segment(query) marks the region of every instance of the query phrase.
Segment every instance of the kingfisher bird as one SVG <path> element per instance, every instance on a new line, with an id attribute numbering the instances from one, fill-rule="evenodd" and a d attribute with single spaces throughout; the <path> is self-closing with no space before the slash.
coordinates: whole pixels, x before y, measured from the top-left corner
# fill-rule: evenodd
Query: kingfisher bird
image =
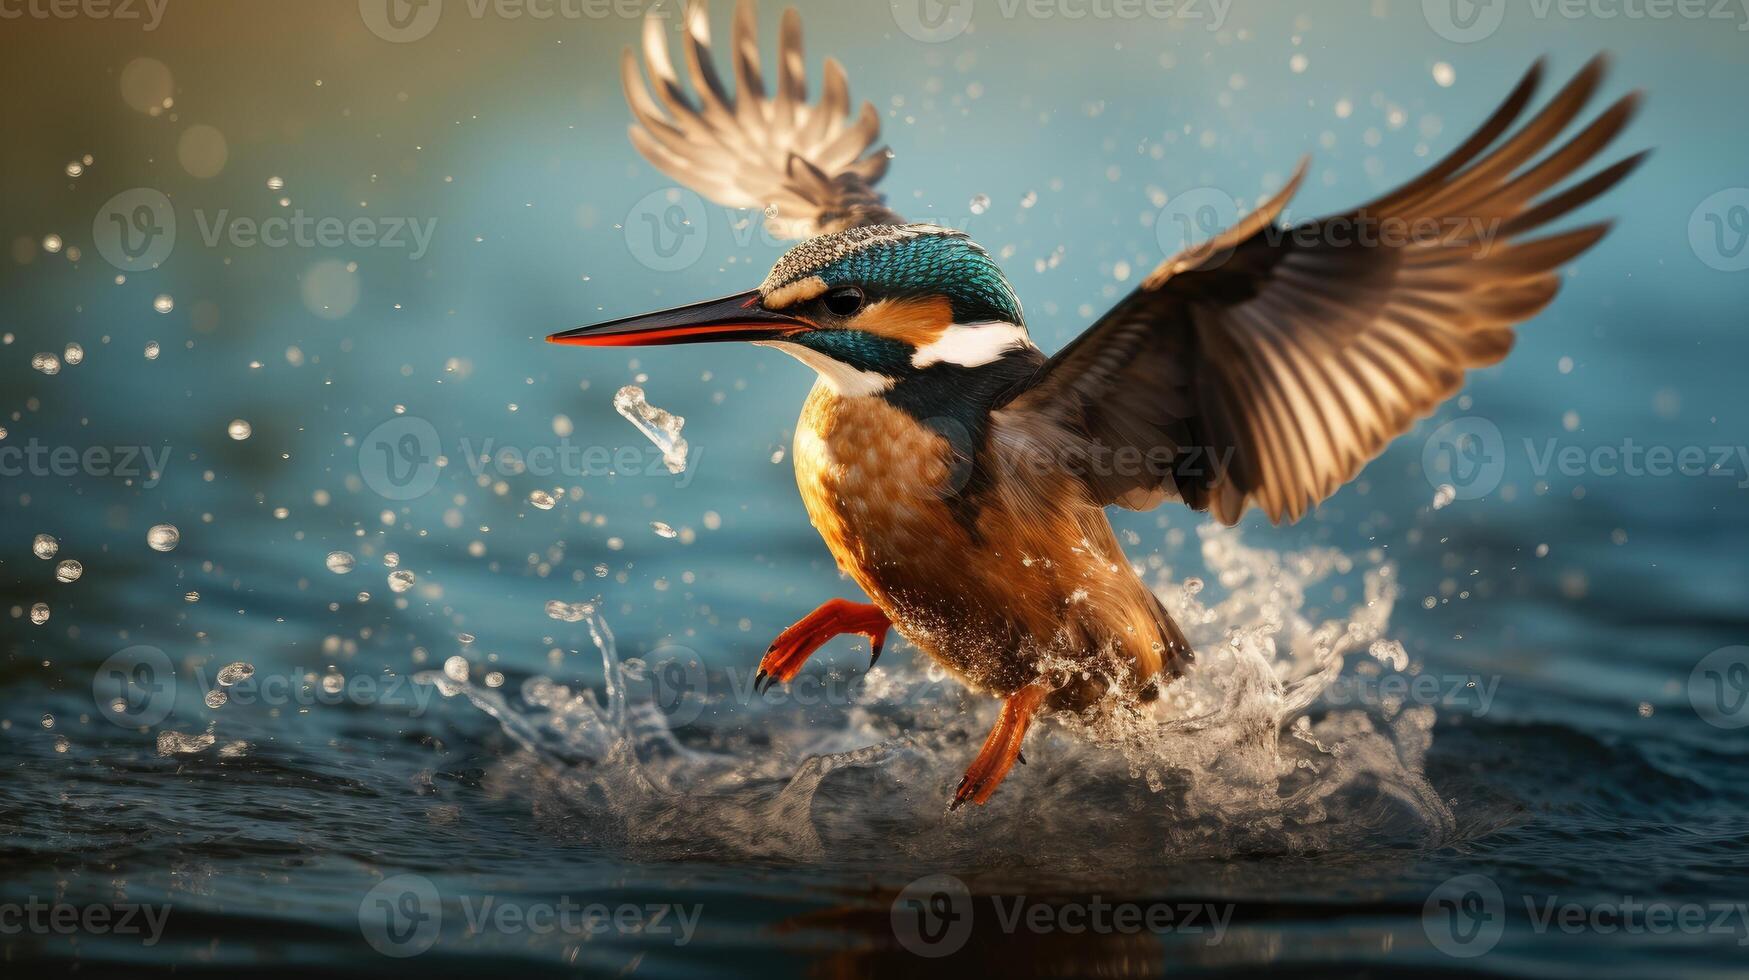
<path id="1" fill-rule="evenodd" d="M 722 299 L 555 333 L 550 342 L 600 347 L 740 340 L 781 350 L 818 372 L 795 430 L 792 457 L 803 505 L 840 567 L 871 602 L 833 598 L 779 635 L 759 663 L 758 683 L 788 683 L 831 637 L 866 635 L 875 661 L 892 628 L 972 689 L 1003 699 L 1000 715 L 949 804 L 985 803 L 1019 760 L 1031 722 L 1043 712 L 1083 712 L 1112 697 L 1149 703 L 1185 673 L 1194 655 L 1180 628 L 1124 556 L 1104 508 L 1146 509 L 1173 498 L 1230 526 L 1254 505 L 1274 524 L 1300 519 L 1462 386 L 1466 371 L 1499 362 L 1514 344 L 1514 328 L 1556 297 L 1562 266 L 1601 240 L 1609 223 L 1531 236 L 1616 185 L 1646 158 L 1644 151 L 1568 184 L 1628 124 L 1641 100 L 1630 93 L 1555 148 L 1599 88 L 1606 66 L 1598 57 L 1521 126 L 1545 69 L 1536 63 L 1474 135 L 1410 183 L 1352 211 L 1290 225 L 1278 220 L 1307 173 L 1305 159 L 1282 189 L 1223 232 L 1166 260 L 1068 346 L 1049 358 L 1031 341 L 1021 302 L 991 255 L 960 230 L 904 221 L 875 189 L 890 165 L 873 104 L 851 118 L 845 70 L 828 58 L 818 102 L 809 102 L 798 12 L 781 17 L 775 91 L 766 94 L 753 0 L 740 0 L 731 25 L 732 94 L 713 67 L 707 3 L 685 7 L 682 40 L 692 93 L 680 84 L 660 15 L 644 21 L 644 79 L 629 45 L 621 60 L 633 145 L 660 171 L 723 206 L 762 209 L 775 234 L 802 239 L 755 289 Z"/>

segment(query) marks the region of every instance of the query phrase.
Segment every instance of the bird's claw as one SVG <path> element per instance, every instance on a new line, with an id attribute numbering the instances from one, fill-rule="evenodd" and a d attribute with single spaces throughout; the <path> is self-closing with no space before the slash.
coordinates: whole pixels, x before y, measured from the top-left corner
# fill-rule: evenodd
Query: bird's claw
<path id="1" fill-rule="evenodd" d="M 1015 762 L 1025 762 L 1022 746 L 1033 716 L 1043 702 L 1047 689 L 1044 685 L 1035 683 L 1010 696 L 1004 705 L 1000 718 L 958 785 L 949 808 L 951 813 L 968 801 L 982 805 L 994 794 Z"/>
<path id="2" fill-rule="evenodd" d="M 807 617 L 782 632 L 767 649 L 754 682 L 754 694 L 761 695 L 778 683 L 787 683 L 795 677 L 810 656 L 833 637 L 847 633 L 861 634 L 869 638 L 872 646 L 871 669 L 880 656 L 891 622 L 876 606 L 838 599 L 827 602 Z"/>
<path id="3" fill-rule="evenodd" d="M 981 778 L 974 782 L 969 772 L 962 778 L 949 807 L 950 812 L 956 811 L 969 800 L 973 800 L 984 785 L 986 780 Z"/>

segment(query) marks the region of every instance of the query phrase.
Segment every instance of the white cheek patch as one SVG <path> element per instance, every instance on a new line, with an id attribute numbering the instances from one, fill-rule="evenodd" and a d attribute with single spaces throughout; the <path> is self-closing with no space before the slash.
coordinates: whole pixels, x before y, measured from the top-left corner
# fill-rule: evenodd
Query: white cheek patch
<path id="1" fill-rule="evenodd" d="M 938 339 L 916 349 L 911 360 L 913 366 L 920 369 L 944 362 L 964 367 L 977 367 L 993 362 L 1010 350 L 1032 346 L 1024 327 L 1006 322 L 988 322 L 979 324 L 954 324 L 946 328 Z"/>
<path id="2" fill-rule="evenodd" d="M 805 346 L 783 341 L 754 341 L 755 345 L 778 349 L 816 370 L 821 378 L 840 397 L 854 397 L 872 395 L 888 390 L 895 384 L 894 379 L 876 372 L 856 369 Z"/>

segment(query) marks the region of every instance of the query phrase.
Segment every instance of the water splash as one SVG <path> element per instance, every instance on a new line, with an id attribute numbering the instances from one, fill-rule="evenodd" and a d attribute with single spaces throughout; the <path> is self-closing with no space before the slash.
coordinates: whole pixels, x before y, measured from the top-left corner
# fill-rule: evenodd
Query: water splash
<path id="1" fill-rule="evenodd" d="M 593 609 L 587 620 L 607 678 L 601 693 L 532 677 L 515 700 L 454 674 L 427 672 L 415 677 L 490 714 L 521 749 L 497 776 L 526 794 L 563 833 L 626 849 L 640 859 L 775 859 L 848 865 L 970 861 L 1004 868 L 1046 868 L 1064 874 L 1123 874 L 1163 863 L 1246 852 L 1305 853 L 1349 847 L 1438 843 L 1452 831 L 1452 815 L 1422 774 L 1435 714 L 1431 707 L 1380 704 L 1334 709 L 1319 702 L 1356 650 L 1369 668 L 1390 667 L 1402 649 L 1383 637 L 1398 592 L 1393 569 L 1377 551 L 1357 560 L 1329 548 L 1283 554 L 1244 546 L 1237 531 L 1210 527 L 1200 531 L 1201 557 L 1218 597 L 1204 596 L 1200 579 L 1157 569 L 1155 588 L 1200 652 L 1194 669 L 1153 705 L 1111 705 L 1083 716 L 1049 718 L 1028 741 L 1027 757 L 986 808 L 950 813 L 944 804 L 998 713 L 996 700 L 966 692 L 924 659 L 874 669 L 847 685 L 840 704 L 755 698 L 736 672 L 618 658 L 611 630 Z M 1341 613 L 1320 616 L 1317 603 L 1341 604 L 1358 576 L 1361 599 Z M 689 727 L 706 705 L 715 708 L 710 728 Z M 687 697 L 672 698 L 677 676 Z"/>
<path id="2" fill-rule="evenodd" d="M 643 389 L 635 385 L 625 385 L 617 391 L 613 400 L 615 409 L 642 432 L 663 453 L 664 463 L 670 473 L 678 474 L 685 471 L 689 446 L 682 434 L 685 419 L 648 403 Z"/>

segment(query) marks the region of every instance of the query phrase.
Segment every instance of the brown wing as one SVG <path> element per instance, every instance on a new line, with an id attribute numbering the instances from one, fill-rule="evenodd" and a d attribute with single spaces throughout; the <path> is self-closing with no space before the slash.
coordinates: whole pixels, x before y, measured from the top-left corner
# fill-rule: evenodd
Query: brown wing
<path id="1" fill-rule="evenodd" d="M 1629 121 L 1639 101 L 1636 93 L 1614 104 L 1568 142 L 1528 167 L 1577 117 L 1604 77 L 1603 60 L 1593 61 L 1534 118 L 1509 134 L 1541 80 L 1540 62 L 1471 139 L 1415 181 L 1353 212 L 1283 228 L 1275 221 L 1305 174 L 1305 163 L 1283 192 L 1214 240 L 1169 259 L 1123 301 L 1053 359 L 996 414 L 998 433 L 1035 451 L 1074 457 L 1095 500 L 1144 510 L 1173 495 L 1232 524 L 1253 501 L 1275 522 L 1296 520 L 1352 478 L 1392 440 L 1461 388 L 1465 370 L 1499 362 L 1514 344 L 1513 326 L 1543 310 L 1559 290 L 1559 267 L 1598 241 L 1609 229 L 1605 223 L 1528 240 L 1529 233 L 1587 203 L 1630 173 L 1646 154 L 1630 157 L 1552 195 L 1544 195 L 1592 160 Z"/>
<path id="2" fill-rule="evenodd" d="M 750 0 L 737 3 L 731 37 L 735 93 L 729 96 L 711 60 L 708 3 L 697 0 L 686 5 L 683 45 L 696 101 L 683 90 L 670 59 L 666 36 L 667 9 L 651 10 L 644 23 L 644 59 L 656 97 L 646 88 L 630 46 L 622 54 L 622 81 L 635 121 L 629 132 L 632 143 L 657 169 L 715 202 L 732 207 L 777 209 L 766 225 L 779 237 L 802 238 L 862 225 L 902 223 L 873 188 L 887 169 L 889 154 L 884 148 L 869 152 L 879 133 L 880 119 L 872 104 L 865 102 L 853 123 L 848 120 L 849 94 L 844 70 L 834 59 L 826 59 L 820 101 L 809 103 L 799 14 L 792 8 L 785 10 L 780 30 L 776 92 L 768 97 L 761 74 L 755 4 Z"/>

